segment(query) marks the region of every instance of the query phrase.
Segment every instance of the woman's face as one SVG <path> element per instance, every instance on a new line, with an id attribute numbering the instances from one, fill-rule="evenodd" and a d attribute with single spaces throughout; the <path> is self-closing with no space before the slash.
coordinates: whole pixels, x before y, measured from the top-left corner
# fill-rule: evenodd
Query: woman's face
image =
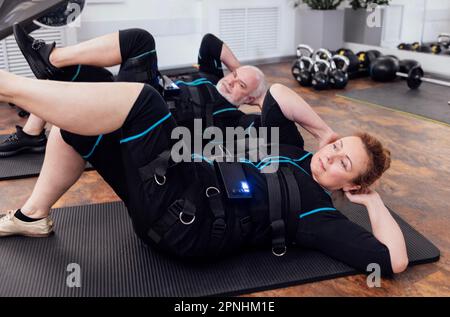
<path id="1" fill-rule="evenodd" d="M 311 164 L 312 175 L 315 181 L 325 188 L 331 191 L 340 190 L 351 191 L 360 189 L 360 186 L 356 186 L 352 181 L 365 172 L 369 161 L 369 158 L 362 140 L 358 137 L 347 137 L 324 147 L 313 156 Z"/>

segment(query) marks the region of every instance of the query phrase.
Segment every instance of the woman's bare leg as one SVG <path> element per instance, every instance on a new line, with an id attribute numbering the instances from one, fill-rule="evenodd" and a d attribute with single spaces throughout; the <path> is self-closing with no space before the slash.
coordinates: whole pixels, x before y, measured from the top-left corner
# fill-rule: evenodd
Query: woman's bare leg
<path id="1" fill-rule="evenodd" d="M 143 84 L 133 83 L 72 83 L 36 80 L 17 76 L 0 70 L 0 102 L 8 102 L 13 103 L 44 120 L 67 131 L 84 136 L 92 136 L 110 133 L 121 127 L 143 88 Z"/>
<path id="2" fill-rule="evenodd" d="M 82 174 L 85 168 L 85 162 L 77 152 L 63 140 L 59 129 L 53 126 L 49 139 L 43 167 L 37 182 L 34 188 L 33 193 L 21 209 L 22 213 L 33 219 L 39 219 L 48 217 L 51 208 L 60 198 L 79 178 Z"/>
<path id="3" fill-rule="evenodd" d="M 32 114 L 31 114 L 22 130 L 27 134 L 33 136 L 37 136 L 41 134 L 45 127 L 46 123 L 45 121 L 36 116 Z"/>
<path id="4" fill-rule="evenodd" d="M 50 55 L 50 61 L 53 66 L 59 68 L 76 65 L 88 65 L 102 67 L 108 67 L 118 65 L 122 63 L 122 58 L 120 48 L 119 32 L 117 32 L 74 45 L 62 48 L 55 48 Z"/>

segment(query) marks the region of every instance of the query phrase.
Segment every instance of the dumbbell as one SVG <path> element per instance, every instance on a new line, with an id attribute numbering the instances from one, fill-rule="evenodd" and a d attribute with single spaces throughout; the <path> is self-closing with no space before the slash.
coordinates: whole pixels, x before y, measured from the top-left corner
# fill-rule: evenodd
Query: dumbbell
<path id="1" fill-rule="evenodd" d="M 410 44 L 404 43 L 402 43 L 398 45 L 397 48 L 401 50 L 406 50 L 411 51 L 412 49 L 412 45 Z"/>
<path id="2" fill-rule="evenodd" d="M 428 44 L 420 46 L 420 48 L 416 51 L 424 53 L 429 53 L 437 55 L 441 53 L 442 51 L 441 45 L 437 43 L 431 43 L 433 44 Z"/>
<path id="3" fill-rule="evenodd" d="M 396 73 L 397 76 L 408 79 L 407 80 L 407 84 L 410 89 L 417 89 L 421 86 L 422 82 L 425 82 L 442 86 L 449 87 L 450 87 L 450 83 L 442 80 L 440 80 L 429 78 L 425 78 L 424 76 L 424 72 L 420 65 L 419 63 L 419 65 L 414 67 L 410 70 L 408 74 L 399 72 Z"/>
<path id="4" fill-rule="evenodd" d="M 450 83 L 445 81 L 434 79 L 428 78 L 424 78 L 424 72 L 420 64 L 416 61 L 406 61 L 410 64 L 406 67 L 404 66 L 402 67 L 400 62 L 394 58 L 390 57 L 382 57 L 376 61 L 372 67 L 371 71 L 372 77 L 375 81 L 381 81 L 385 82 L 394 80 L 398 77 L 404 78 L 407 80 L 407 84 L 410 89 L 417 89 L 421 86 L 422 82 L 426 82 L 443 86 L 450 87 Z M 403 66 L 404 65 L 408 64 L 405 62 L 403 62 Z M 410 68 L 407 74 L 406 71 Z M 400 72 L 403 70 L 404 72 Z"/>

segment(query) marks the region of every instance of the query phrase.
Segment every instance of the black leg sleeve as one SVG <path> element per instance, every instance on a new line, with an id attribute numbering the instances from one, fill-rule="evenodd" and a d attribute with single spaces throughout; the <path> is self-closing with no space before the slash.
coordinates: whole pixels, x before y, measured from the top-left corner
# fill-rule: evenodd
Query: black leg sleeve
<path id="1" fill-rule="evenodd" d="M 144 54 L 152 52 L 156 49 L 156 45 L 154 37 L 150 33 L 145 30 L 141 29 L 128 29 L 119 31 L 119 37 L 120 45 L 122 60 L 124 62 L 129 59 L 137 57 Z M 156 57 L 156 51 L 155 54 Z"/>
<path id="2" fill-rule="evenodd" d="M 128 29 L 119 32 L 119 37 L 122 60 L 120 71 L 117 77 L 117 81 L 126 82 L 137 82 L 149 84 L 156 89 L 159 89 L 159 76 L 158 61 L 154 37 L 147 31 L 140 29 Z"/>

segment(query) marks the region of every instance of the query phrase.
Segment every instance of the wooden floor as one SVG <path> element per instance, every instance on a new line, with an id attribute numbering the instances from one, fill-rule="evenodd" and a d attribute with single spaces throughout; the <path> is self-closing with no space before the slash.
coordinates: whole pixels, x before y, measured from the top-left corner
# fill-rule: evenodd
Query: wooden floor
<path id="1" fill-rule="evenodd" d="M 316 111 L 341 135 L 348 135 L 361 130 L 370 132 L 380 138 L 390 149 L 393 155 L 393 166 L 377 187 L 385 202 L 407 221 L 434 243 L 442 251 L 442 257 L 439 263 L 414 267 L 392 280 L 384 280 L 380 289 L 368 289 L 365 276 L 356 276 L 249 295 L 268 297 L 281 296 L 290 297 L 305 296 L 450 296 L 450 184 L 450 127 L 381 108 L 366 105 L 336 96 L 336 91 L 316 93 L 309 89 L 299 87 L 290 74 L 290 64 L 283 63 L 262 66 L 271 83 L 282 83 L 294 89 L 311 104 Z M 119 200 L 116 196 L 100 178 L 96 172 L 87 172 L 73 188 L 59 201 L 55 207 L 69 206 L 107 202 Z M 36 179 L 21 180 L 0 182 L 0 211 L 19 208 L 31 193 Z M 8 133 L 15 129 L 13 125 L 23 123 L 8 106 L 0 106 L 0 134 Z M 377 85 L 368 79 L 362 79 L 350 83 L 347 89 L 363 89 Z M 312 151 L 316 149 L 313 139 L 303 132 L 307 143 L 307 149 Z"/>

